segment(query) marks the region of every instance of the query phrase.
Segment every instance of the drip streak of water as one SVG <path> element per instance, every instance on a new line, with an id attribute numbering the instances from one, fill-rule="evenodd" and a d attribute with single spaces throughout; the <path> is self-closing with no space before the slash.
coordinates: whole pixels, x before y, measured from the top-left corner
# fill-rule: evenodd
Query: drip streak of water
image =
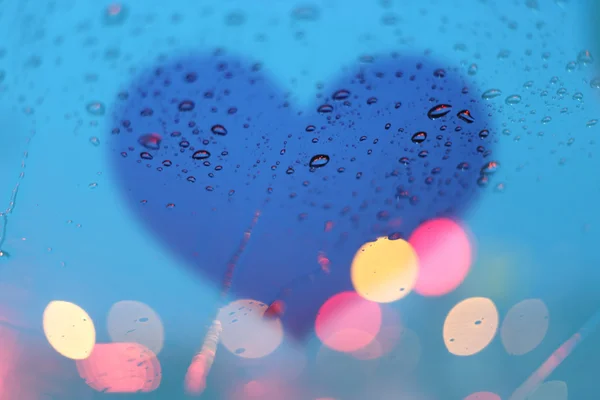
<path id="1" fill-rule="evenodd" d="M 210 371 L 215 358 L 222 328 L 220 321 L 215 317 L 204 339 L 200 352 L 195 355 L 191 364 L 188 368 L 185 379 L 186 390 L 191 394 L 200 395 L 204 390 L 206 386 L 206 379 Z M 234 270 L 250 239 L 252 232 L 258 221 L 262 211 L 257 210 L 248 229 L 244 232 L 244 236 L 240 244 L 228 263 L 223 282 L 220 301 L 222 304 L 226 299 L 231 286 Z"/>
<path id="2" fill-rule="evenodd" d="M 574 334 L 549 356 L 539 368 L 520 386 L 514 392 L 508 400 L 525 400 L 531 393 L 535 391 L 540 384 L 572 353 L 577 346 L 593 332 L 597 329 L 600 324 L 600 310 L 598 310 L 584 325 L 579 331 Z"/>

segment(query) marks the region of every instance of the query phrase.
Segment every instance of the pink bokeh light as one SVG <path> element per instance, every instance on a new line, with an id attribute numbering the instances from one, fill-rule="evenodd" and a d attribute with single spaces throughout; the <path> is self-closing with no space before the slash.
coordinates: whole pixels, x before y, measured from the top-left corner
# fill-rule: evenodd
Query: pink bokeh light
<path id="1" fill-rule="evenodd" d="M 456 289 L 464 280 L 468 274 L 472 261 L 472 251 L 471 240 L 461 225 L 449 219 L 441 218 L 428 221 L 420 225 L 411 236 L 409 241 L 417 253 L 419 261 L 419 271 L 414 291 L 424 296 L 441 296 L 449 293 Z"/>

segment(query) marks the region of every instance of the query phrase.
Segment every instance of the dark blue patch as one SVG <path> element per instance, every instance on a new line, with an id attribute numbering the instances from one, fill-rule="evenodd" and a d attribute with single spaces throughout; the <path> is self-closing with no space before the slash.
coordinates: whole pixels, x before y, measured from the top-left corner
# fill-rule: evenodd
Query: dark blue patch
<path id="1" fill-rule="evenodd" d="M 493 159 L 490 155 L 496 136 L 490 124 L 489 111 L 456 69 L 442 70 L 438 60 L 395 55 L 371 59 L 346 72 L 340 80 L 317 88 L 314 104 L 304 110 L 294 106 L 293 97 L 274 86 L 258 64 L 249 64 L 220 52 L 168 60 L 143 73 L 115 100 L 113 129 L 108 148 L 126 202 L 142 223 L 195 272 L 221 286 L 228 263 L 237 252 L 239 259 L 231 288 L 236 297 L 253 298 L 267 303 L 285 295 L 287 308 L 283 321 L 288 331 L 299 337 L 310 331 L 318 307 L 332 294 L 353 288 L 348 274 L 352 257 L 361 244 L 384 234 L 394 238 L 407 237 L 422 221 L 438 216 L 456 216 L 464 212 L 488 179 L 481 172 L 484 165 Z M 243 251 L 238 251 L 257 208 L 263 212 Z M 324 251 L 331 262 L 331 274 L 321 274 L 317 259 L 319 251 Z M 327 220 L 334 226 L 326 233 Z M 485 128 L 491 133 L 479 135 Z"/>

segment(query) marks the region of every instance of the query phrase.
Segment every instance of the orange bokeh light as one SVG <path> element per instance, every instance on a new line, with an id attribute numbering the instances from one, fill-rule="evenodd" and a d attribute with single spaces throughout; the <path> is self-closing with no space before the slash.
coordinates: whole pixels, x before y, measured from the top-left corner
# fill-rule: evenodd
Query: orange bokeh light
<path id="1" fill-rule="evenodd" d="M 424 296 L 441 296 L 449 293 L 456 289 L 465 279 L 469 271 L 472 260 L 471 240 L 461 225 L 449 219 L 441 218 L 428 221 L 420 225 L 409 238 L 409 242 L 417 253 L 419 265 L 418 275 L 414 291 Z"/>
<path id="2" fill-rule="evenodd" d="M 380 329 L 382 321 L 382 315 L 380 305 L 364 299 L 355 292 L 349 291 L 335 294 L 320 307 L 315 323 L 315 329 L 317 336 L 325 346 L 340 352 L 353 352 L 366 346 L 373 341 Z"/>
<path id="3" fill-rule="evenodd" d="M 453 354 L 461 356 L 469 356 L 479 352 L 489 345 L 495 336 L 498 328 L 499 321 L 499 317 L 497 309 L 494 303 L 488 298 L 476 297 L 463 300 L 452 308 L 448 314 L 444 323 L 443 330 L 443 338 L 448 351 Z"/>
<path id="4" fill-rule="evenodd" d="M 161 380 L 161 366 L 155 354 L 145 346 L 137 343 L 101 343 L 96 344 L 90 356 L 83 360 L 76 360 L 77 369 L 82 379 L 84 379 L 87 385 L 99 392 L 120 393 L 150 392 L 159 387 Z"/>

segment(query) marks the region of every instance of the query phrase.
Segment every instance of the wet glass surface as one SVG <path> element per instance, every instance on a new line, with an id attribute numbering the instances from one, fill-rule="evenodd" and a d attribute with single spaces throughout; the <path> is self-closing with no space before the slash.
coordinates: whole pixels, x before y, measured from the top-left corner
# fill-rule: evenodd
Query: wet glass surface
<path id="1" fill-rule="evenodd" d="M 0 285 L 0 399 L 269 399 L 561 400 L 597 398 L 600 392 L 595 376 L 600 355 L 600 302 L 598 262 L 600 180 L 596 180 L 600 81 L 597 2 L 557 0 L 357 1 L 272 2 L 210 1 L 81 2 L 72 0 L 0 0 Z"/>

